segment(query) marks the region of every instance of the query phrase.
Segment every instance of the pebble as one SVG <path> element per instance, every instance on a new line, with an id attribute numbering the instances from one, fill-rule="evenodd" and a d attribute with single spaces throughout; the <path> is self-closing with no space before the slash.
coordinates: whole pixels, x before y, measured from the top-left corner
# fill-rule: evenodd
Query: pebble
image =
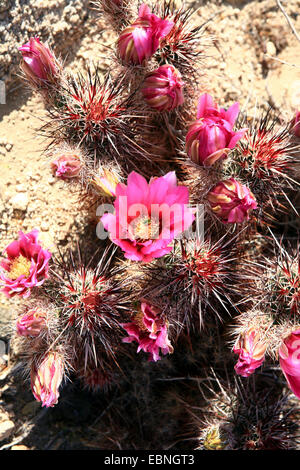
<path id="1" fill-rule="evenodd" d="M 9 201 L 9 203 L 13 208 L 14 209 L 22 211 L 26 211 L 28 205 L 28 201 L 29 202 L 27 193 L 22 193 L 22 192 L 13 196 Z"/>
<path id="2" fill-rule="evenodd" d="M 14 423 L 10 420 L 7 419 L 7 420 L 2 421 L 0 424 L 0 441 L 7 439 L 12 433 L 13 432 L 15 427 Z"/>
<path id="3" fill-rule="evenodd" d="M 41 230 L 44 231 L 48 231 L 49 229 L 49 223 L 45 221 L 42 221 L 40 225 Z"/>

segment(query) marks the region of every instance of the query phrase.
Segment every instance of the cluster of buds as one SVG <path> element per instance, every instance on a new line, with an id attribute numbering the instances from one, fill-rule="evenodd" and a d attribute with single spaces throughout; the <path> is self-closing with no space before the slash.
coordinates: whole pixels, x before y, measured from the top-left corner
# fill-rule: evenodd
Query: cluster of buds
<path id="1" fill-rule="evenodd" d="M 183 104 L 184 100 L 183 89 L 184 84 L 181 78 L 181 74 L 171 65 L 163 65 L 156 70 L 148 74 L 145 79 L 141 90 L 145 101 L 150 107 L 159 111 L 170 111 Z"/>
<path id="2" fill-rule="evenodd" d="M 146 302 L 141 302 L 141 311 L 135 315 L 133 321 L 122 325 L 128 334 L 128 338 L 123 338 L 123 342 L 130 343 L 134 341 L 138 343 L 138 347 L 137 352 L 143 351 L 149 354 L 149 360 L 155 362 L 161 359 L 159 354 L 160 350 L 165 355 L 173 352 L 173 348 L 168 337 L 168 324 L 161 316 L 160 310 Z"/>
<path id="3" fill-rule="evenodd" d="M 213 98 L 208 94 L 203 94 L 200 98 L 198 104 L 197 117 L 197 121 L 192 124 L 189 129 L 186 138 L 186 149 L 189 156 L 193 162 L 205 167 L 209 167 L 226 157 L 230 151 L 243 136 L 247 129 L 242 129 L 236 132 L 232 130 L 239 113 L 239 103 L 237 102 L 230 107 L 227 111 L 224 109 L 219 109 L 217 105 L 213 103 Z"/>
<path id="4" fill-rule="evenodd" d="M 144 4 L 142 4 L 139 10 L 138 19 L 132 24 L 124 29 L 121 33 L 118 42 L 119 53 L 121 58 L 126 64 L 143 65 L 146 61 L 152 57 L 159 47 L 160 41 L 163 38 L 170 32 L 173 26 L 173 21 L 164 20 L 153 14 L 148 6 Z"/>
<path id="5" fill-rule="evenodd" d="M 240 183 L 233 178 L 220 182 L 213 188 L 212 188 L 207 197 L 209 203 L 214 214 L 219 217 L 223 223 L 241 223 L 245 220 L 249 220 L 249 214 L 251 210 L 257 208 L 257 203 L 255 198 L 250 189 Z"/>

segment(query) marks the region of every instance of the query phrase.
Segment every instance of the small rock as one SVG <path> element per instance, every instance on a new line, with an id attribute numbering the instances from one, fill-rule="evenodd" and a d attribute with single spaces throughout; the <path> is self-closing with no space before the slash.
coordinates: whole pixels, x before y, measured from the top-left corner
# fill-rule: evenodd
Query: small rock
<path id="1" fill-rule="evenodd" d="M 14 423 L 10 420 L 6 420 L 0 423 L 0 441 L 1 441 L 8 438 L 12 433 L 13 432 L 15 427 Z"/>
<path id="2" fill-rule="evenodd" d="M 48 222 L 44 221 L 42 221 L 40 225 L 40 229 L 43 231 L 47 231 L 49 230 L 49 226 Z"/>
<path id="3" fill-rule="evenodd" d="M 27 193 L 18 193 L 11 198 L 9 202 L 10 204 L 13 208 L 14 209 L 22 211 L 26 211 L 28 204 L 28 197 Z"/>

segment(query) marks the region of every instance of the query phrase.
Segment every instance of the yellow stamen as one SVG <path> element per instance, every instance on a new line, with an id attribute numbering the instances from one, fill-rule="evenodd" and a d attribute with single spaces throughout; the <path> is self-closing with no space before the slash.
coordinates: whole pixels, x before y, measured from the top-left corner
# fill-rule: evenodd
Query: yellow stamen
<path id="1" fill-rule="evenodd" d="M 7 272 L 7 277 L 10 279 L 15 280 L 22 275 L 24 275 L 26 279 L 27 278 L 29 277 L 30 273 L 31 261 L 24 257 L 24 256 L 20 255 L 19 257 L 15 258 L 10 267 L 10 269 L 8 273 Z"/>
<path id="2" fill-rule="evenodd" d="M 207 434 L 205 438 L 204 445 L 205 449 L 210 450 L 220 450 L 224 449 L 225 446 L 220 437 L 219 430 L 216 428 L 212 428 Z"/>
<path id="3" fill-rule="evenodd" d="M 153 220 L 146 216 L 139 216 L 133 223 L 133 234 L 135 239 L 146 240 L 154 239 L 158 238 L 159 234 L 159 221 Z"/>

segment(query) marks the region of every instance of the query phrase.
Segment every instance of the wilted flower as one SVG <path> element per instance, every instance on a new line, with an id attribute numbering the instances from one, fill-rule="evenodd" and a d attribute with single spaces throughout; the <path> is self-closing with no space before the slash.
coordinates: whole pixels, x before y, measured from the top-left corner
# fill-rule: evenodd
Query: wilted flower
<path id="1" fill-rule="evenodd" d="M 295 117 L 292 122 L 292 132 L 295 136 L 300 137 L 300 111 L 297 111 Z"/>
<path id="2" fill-rule="evenodd" d="M 138 64 L 142 65 L 147 60 L 155 53 L 159 46 L 160 39 L 166 36 L 172 28 L 174 23 L 172 21 L 164 20 L 151 13 L 150 9 L 147 5 L 143 4 L 140 6 L 138 18 L 134 23 L 124 29 L 121 33 L 118 42 L 118 47 L 122 60 L 127 63 Z"/>
<path id="3" fill-rule="evenodd" d="M 46 353 L 41 363 L 38 367 L 32 366 L 31 373 L 31 389 L 36 400 L 42 402 L 42 406 L 53 407 L 58 402 L 59 394 L 59 390 L 64 374 L 64 362 L 62 356 L 57 352 Z"/>
<path id="4" fill-rule="evenodd" d="M 173 353 L 173 348 L 168 338 L 168 327 L 167 322 L 160 317 L 160 310 L 145 302 L 141 302 L 141 310 L 134 318 L 132 322 L 121 325 L 125 329 L 129 336 L 123 339 L 123 342 L 129 343 L 136 341 L 139 345 L 137 351 L 138 353 L 142 350 L 150 354 L 149 361 L 153 361 L 155 362 L 161 359 L 159 354 L 161 348 L 161 352 L 165 355 L 169 353 Z"/>
<path id="5" fill-rule="evenodd" d="M 27 298 L 30 294 L 33 287 L 37 286 L 41 286 L 48 277 L 48 262 L 51 257 L 51 253 L 44 249 L 38 242 L 38 230 L 32 230 L 29 234 L 24 234 L 21 230 L 19 233 L 19 240 L 15 241 L 8 245 L 5 250 L 8 258 L 1 261 L 0 265 L 3 269 L 0 269 L 0 282 L 6 287 L 2 290 L 9 298 L 17 294 Z"/>
<path id="6" fill-rule="evenodd" d="M 33 309 L 35 310 L 30 310 L 25 314 L 21 316 L 17 319 L 16 326 L 17 333 L 21 336 L 26 336 L 35 337 L 39 335 L 42 329 L 46 328 L 46 314 L 38 309 Z"/>
<path id="7" fill-rule="evenodd" d="M 22 52 L 23 62 L 21 66 L 27 78 L 35 85 L 39 86 L 45 81 L 52 82 L 55 77 L 58 73 L 58 69 L 56 63 L 55 58 L 47 46 L 40 41 L 38 37 L 30 38 L 29 42 L 18 48 Z"/>
<path id="8" fill-rule="evenodd" d="M 158 110 L 159 111 L 169 111 L 183 104 L 184 100 L 183 89 L 184 83 L 181 78 L 181 75 L 177 69 L 171 65 L 163 65 L 156 70 L 148 74 L 146 77 L 141 90 L 146 102 L 150 107 Z"/>
<path id="9" fill-rule="evenodd" d="M 187 152 L 192 161 L 199 164 L 207 167 L 212 165 L 216 162 L 226 157 L 230 150 L 234 148 L 236 144 L 243 136 L 247 129 L 242 129 L 236 132 L 232 130 L 239 112 L 239 103 L 237 102 L 230 107 L 227 111 L 214 104 L 213 99 L 209 94 L 203 94 L 200 98 L 198 104 L 197 121 L 190 126 L 186 139 L 186 146 Z"/>
<path id="10" fill-rule="evenodd" d="M 222 221 L 224 223 L 241 223 L 245 220 L 249 219 L 249 211 L 257 208 L 257 203 L 254 196 L 247 186 L 241 184 L 233 178 L 231 178 L 217 184 L 209 193 L 207 197 L 213 211 Z"/>
<path id="11" fill-rule="evenodd" d="M 81 161 L 77 154 L 67 153 L 60 156 L 54 161 L 50 164 L 55 172 L 55 176 L 60 177 L 63 179 L 68 179 L 77 177 L 80 171 L 81 167 Z"/>
<path id="12" fill-rule="evenodd" d="M 261 340 L 261 336 L 259 332 L 255 328 L 251 327 L 245 333 L 241 334 L 236 343 L 233 349 L 234 353 L 239 354 L 239 359 L 235 367 L 236 373 L 244 377 L 250 376 L 254 371 L 257 368 L 262 364 L 265 358 L 266 347 L 266 343 Z"/>
<path id="13" fill-rule="evenodd" d="M 293 393 L 300 399 L 300 329 L 299 329 L 292 332 L 290 336 L 284 340 L 279 350 L 280 365 L 283 372 L 285 376 L 289 386 Z"/>
<path id="14" fill-rule="evenodd" d="M 109 231 L 111 240 L 125 252 L 125 257 L 134 261 L 140 261 L 149 262 L 170 252 L 172 248 L 170 244 L 176 236 L 189 228 L 194 220 L 194 215 L 188 207 L 189 197 L 188 189 L 183 186 L 177 186 L 177 182 L 175 172 L 170 172 L 163 177 L 151 178 L 149 184 L 142 176 L 135 172 L 131 172 L 128 177 L 128 184 L 119 183 L 116 188 L 115 214 L 104 214 L 101 219 L 105 229 Z"/>

